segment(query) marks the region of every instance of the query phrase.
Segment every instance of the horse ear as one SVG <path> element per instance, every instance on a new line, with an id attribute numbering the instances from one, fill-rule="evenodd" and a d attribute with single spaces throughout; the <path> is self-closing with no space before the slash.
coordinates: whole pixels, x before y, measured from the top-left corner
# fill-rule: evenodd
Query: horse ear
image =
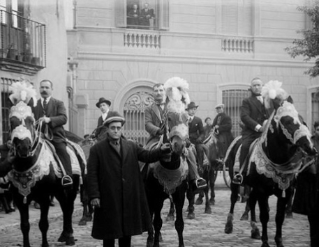
<path id="1" fill-rule="evenodd" d="M 291 103 L 292 104 L 293 104 L 293 100 L 291 96 L 289 95 L 287 99 L 287 102 Z"/>

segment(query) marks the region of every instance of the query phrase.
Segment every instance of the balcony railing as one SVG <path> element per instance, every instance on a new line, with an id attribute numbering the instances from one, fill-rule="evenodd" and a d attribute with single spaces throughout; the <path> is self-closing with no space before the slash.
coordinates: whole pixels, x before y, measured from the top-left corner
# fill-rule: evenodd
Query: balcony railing
<path id="1" fill-rule="evenodd" d="M 17 15 L 0 9 L 0 55 L 1 65 L 6 64 L 11 64 L 5 67 L 15 66 L 18 70 L 17 64 L 24 66 L 36 67 L 38 70 L 46 66 L 46 26 L 43 24 Z"/>
<path id="2" fill-rule="evenodd" d="M 222 39 L 221 47 L 223 51 L 228 52 L 236 52 L 249 53 L 253 53 L 254 51 L 254 40 L 250 39 L 240 38 L 224 38 L 226 39 Z"/>
<path id="3" fill-rule="evenodd" d="M 126 30 L 128 31 L 123 34 L 124 36 L 124 46 L 130 47 L 141 48 L 152 48 L 159 49 L 161 46 L 161 36 L 158 34 L 148 33 L 140 31 L 132 31 Z"/>

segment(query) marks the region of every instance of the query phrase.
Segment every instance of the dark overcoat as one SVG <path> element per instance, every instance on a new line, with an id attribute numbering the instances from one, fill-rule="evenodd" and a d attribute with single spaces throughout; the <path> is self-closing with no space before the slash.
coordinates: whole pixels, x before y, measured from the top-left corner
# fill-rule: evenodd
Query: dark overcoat
<path id="1" fill-rule="evenodd" d="M 161 153 L 160 149 L 149 151 L 141 147 L 136 143 L 122 137 L 120 142 L 121 148 L 120 155 L 110 143 L 109 137 L 96 144 L 91 148 L 88 163 L 88 173 L 87 175 L 89 199 L 100 198 L 101 207 L 95 209 L 92 233 L 92 237 L 98 239 L 116 239 L 125 236 L 137 235 L 148 230 L 151 226 L 151 221 L 142 177 L 139 167 L 138 161 L 147 162 L 154 162 L 160 159 Z"/>
<path id="2" fill-rule="evenodd" d="M 200 143 L 204 140 L 205 134 L 205 133 L 202 121 L 199 117 L 195 116 L 194 116 L 193 120 L 189 123 L 189 135 L 190 141 L 194 144 Z"/>
<path id="3" fill-rule="evenodd" d="M 52 120 L 51 121 L 48 125 L 53 135 L 53 142 L 65 142 L 65 132 L 63 127 L 67 122 L 66 108 L 65 107 L 63 102 L 52 97 L 51 96 L 50 100 L 47 105 L 46 116 L 50 118 Z M 44 117 L 42 104 L 40 98 L 37 102 L 37 103 L 36 107 L 32 107 L 32 110 L 34 114 L 35 119 L 37 120 L 42 117 Z"/>
<path id="4" fill-rule="evenodd" d="M 102 117 L 101 115 L 98 119 L 97 129 L 96 130 L 95 135 L 98 139 L 99 135 L 101 135 L 106 132 L 106 126 L 103 125 L 104 122 Z M 106 119 L 108 115 L 110 111 L 108 111 L 108 113 L 106 117 Z"/>
<path id="5" fill-rule="evenodd" d="M 256 98 L 257 97 L 253 95 L 249 97 L 244 99 L 242 103 L 240 114 L 241 121 L 245 124 L 242 131 L 242 135 L 245 136 L 250 136 L 254 139 L 258 138 L 261 134 L 261 133 L 255 131 L 255 128 L 258 124 L 262 126 L 264 121 L 268 118 L 268 113 L 265 108 L 263 104 Z"/>
<path id="6" fill-rule="evenodd" d="M 212 125 L 214 128 L 217 124 L 219 126 L 218 130 L 218 134 L 217 137 L 219 141 L 221 144 L 221 151 L 222 157 L 224 157 L 226 153 L 227 149 L 233 140 L 234 139 L 232 133 L 231 134 L 232 125 L 230 116 L 229 116 L 225 113 L 224 112 L 217 114 L 217 115 L 214 120 Z"/>

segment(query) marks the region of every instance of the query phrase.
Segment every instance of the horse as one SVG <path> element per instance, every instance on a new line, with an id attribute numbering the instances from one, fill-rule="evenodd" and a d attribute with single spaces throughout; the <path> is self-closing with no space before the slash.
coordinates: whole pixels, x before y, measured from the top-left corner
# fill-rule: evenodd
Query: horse
<path id="1" fill-rule="evenodd" d="M 143 171 L 145 175 L 145 188 L 150 212 L 153 219 L 153 228 L 148 231 L 147 246 L 150 247 L 158 247 L 161 237 L 161 233 L 160 231 L 162 226 L 161 211 L 163 206 L 164 200 L 171 197 L 175 207 L 176 213 L 175 228 L 178 234 L 179 247 L 184 247 L 183 234 L 184 224 L 182 211 L 185 199 L 185 194 L 188 187 L 187 177 L 188 175 L 188 170 L 187 157 L 190 150 L 186 149 L 186 139 L 188 135 L 188 127 L 183 119 L 177 114 L 172 114 L 168 113 L 167 127 L 163 138 L 163 143 L 168 141 L 171 143 L 172 151 L 170 155 L 159 161 L 144 167 Z"/>
<path id="2" fill-rule="evenodd" d="M 223 161 L 221 155 L 220 142 L 215 135 L 213 130 L 208 137 L 203 141 L 204 153 L 205 151 L 203 166 L 199 168 L 199 172 L 200 176 L 206 180 L 208 186 L 204 189 L 202 193 L 200 193 L 195 203 L 197 205 L 203 204 L 203 198 L 205 195 L 205 213 L 211 214 L 211 209 L 210 205 L 215 205 L 215 184 L 217 177 L 219 171 L 223 165 Z M 208 194 L 210 188 L 210 199 Z"/>
<path id="3" fill-rule="evenodd" d="M 42 122 L 38 121 L 38 128 L 34 127 L 36 123 L 30 106 L 25 101 L 20 101 L 10 108 L 10 115 L 11 137 L 15 158 L 13 165 L 13 169 L 8 174 L 10 180 L 13 185 L 12 190 L 15 203 L 20 213 L 20 225 L 23 236 L 23 247 L 30 247 L 29 232 L 30 228 L 29 217 L 29 203 L 33 200 L 39 203 L 41 212 L 40 217 L 39 226 L 42 236 L 42 246 L 45 247 L 49 246 L 47 238 L 47 232 L 49 227 L 48 216 L 50 204 L 50 196 L 54 195 L 59 202 L 63 213 L 63 229 L 61 234 L 58 239 L 59 242 L 65 242 L 66 245 L 75 245 L 72 224 L 72 216 L 74 208 L 74 201 L 76 197 L 81 177 L 84 173 L 86 162 L 83 151 L 77 144 L 67 141 L 68 145 L 67 149 L 71 159 L 73 175 L 73 187 L 69 189 L 65 189 L 61 183 L 62 172 L 58 162 L 59 162 L 53 147 L 45 138 L 40 131 Z"/>
<path id="4" fill-rule="evenodd" d="M 262 243 L 262 247 L 269 247 L 268 241 L 267 224 L 269 220 L 269 207 L 268 200 L 270 195 L 275 195 L 277 199 L 276 224 L 276 231 L 275 240 L 277 247 L 283 247 L 282 232 L 282 227 L 285 216 L 285 209 L 293 190 L 292 184 L 297 173 L 310 164 L 303 161 L 307 155 L 311 156 L 317 154 L 310 139 L 310 133 L 307 127 L 301 123 L 294 105 L 286 100 L 282 100 L 279 104 L 274 104 L 274 109 L 264 128 L 262 135 L 252 146 L 247 158 L 248 162 L 248 166 L 245 171 L 242 166 L 236 176 L 242 176 L 242 184 L 250 186 L 251 190 L 249 197 L 249 204 L 251 211 L 251 216 L 252 238 L 260 238 L 259 234 L 259 230 L 256 224 L 255 206 L 258 200 L 260 211 L 260 219 L 262 226 L 262 234 L 261 239 Z M 233 179 L 231 186 L 231 204 L 225 227 L 225 233 L 231 233 L 233 230 L 233 216 L 235 204 L 238 197 L 239 183 L 235 183 Z M 238 158 L 238 152 L 240 145 L 237 137 L 232 143 L 227 151 L 228 155 L 225 159 L 232 175 L 239 169 L 233 166 Z"/>

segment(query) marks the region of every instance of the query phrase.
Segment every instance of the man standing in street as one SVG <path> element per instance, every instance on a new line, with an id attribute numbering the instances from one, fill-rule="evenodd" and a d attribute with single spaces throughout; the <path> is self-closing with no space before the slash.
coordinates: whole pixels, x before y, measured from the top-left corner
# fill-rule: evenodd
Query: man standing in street
<path id="1" fill-rule="evenodd" d="M 149 163 L 157 161 L 166 153 L 170 153 L 170 147 L 168 143 L 162 144 L 160 148 L 154 149 L 150 151 L 143 148 L 135 142 L 128 140 L 122 135 L 122 131 L 125 120 L 118 112 L 110 112 L 105 122 L 107 130 L 107 137 L 93 146 L 90 151 L 88 163 L 88 172 L 87 176 L 89 197 L 91 201 L 91 205 L 95 207 L 92 234 L 93 238 L 103 240 L 103 247 L 115 247 L 115 239 L 118 239 L 119 247 L 131 247 L 131 236 L 141 234 L 145 231 L 149 230 L 151 226 L 151 221 L 141 172 L 138 161 Z"/>
<path id="2" fill-rule="evenodd" d="M 220 144 L 220 156 L 219 158 L 223 159 L 225 156 L 227 149 L 233 140 L 233 136 L 231 132 L 232 126 L 231 118 L 224 111 L 224 104 L 217 104 L 215 108 L 217 113 L 216 117 L 215 117 L 213 122 L 212 127 L 215 128 L 215 134 Z"/>
<path id="3" fill-rule="evenodd" d="M 65 172 L 64 176 L 62 178 L 62 185 L 67 188 L 71 188 L 73 184 L 72 175 L 72 170 L 70 157 L 66 149 L 66 143 L 65 132 L 63 127 L 67 122 L 66 109 L 63 102 L 52 97 L 53 83 L 49 80 L 45 79 L 40 82 L 40 89 L 41 99 L 38 100 L 36 107 L 32 108 L 33 113 L 36 120 L 42 119 L 43 121 L 42 131 L 46 134 L 47 133 L 53 137 L 49 137 L 50 141 L 53 145 L 59 158 L 60 159 Z"/>
<path id="4" fill-rule="evenodd" d="M 102 97 L 101 97 L 97 103 L 96 102 L 96 107 L 98 107 L 101 111 L 101 115 L 98 119 L 98 122 L 95 134 L 95 137 L 98 138 L 100 134 L 104 133 L 105 132 L 105 128 L 103 125 L 107 117 L 111 103 L 110 101 Z"/>

